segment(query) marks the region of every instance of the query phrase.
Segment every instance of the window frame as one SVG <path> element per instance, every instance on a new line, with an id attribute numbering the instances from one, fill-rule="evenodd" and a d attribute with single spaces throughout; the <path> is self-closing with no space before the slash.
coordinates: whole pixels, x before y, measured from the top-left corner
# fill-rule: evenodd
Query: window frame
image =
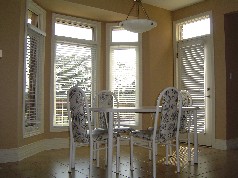
<path id="1" fill-rule="evenodd" d="M 25 29 L 24 54 L 24 58 L 23 79 L 23 120 L 22 124 L 23 130 L 23 138 L 25 138 L 44 133 L 44 71 L 45 49 L 45 40 L 46 32 L 45 34 L 46 15 L 46 11 L 31 0 L 27 0 L 26 2 L 25 23 Z M 36 111 L 36 116 L 40 123 L 40 127 L 39 130 L 35 130 L 28 132 L 26 131 L 25 120 L 25 105 L 26 101 L 25 100 L 26 78 L 25 76 L 26 72 L 26 66 L 27 46 L 27 42 L 28 30 L 30 34 L 31 33 L 33 32 L 40 36 L 40 43 L 39 41 L 40 49 L 39 59 L 38 63 L 40 63 L 38 68 L 37 71 L 37 83 L 39 83 L 42 85 L 38 85 L 37 90 L 38 91 L 36 94 L 39 99 L 36 99 L 37 110 Z M 38 28 L 28 23 L 28 9 L 37 15 L 38 15 L 39 24 Z"/>
<path id="2" fill-rule="evenodd" d="M 106 26 L 106 88 L 109 89 L 110 89 L 110 66 L 111 50 L 111 46 L 115 47 L 116 46 L 136 46 L 138 49 L 137 54 L 138 52 L 138 61 L 136 65 L 137 65 L 136 75 L 139 76 L 136 80 L 137 84 L 136 88 L 138 91 L 138 95 L 136 99 L 138 107 L 142 105 L 142 61 L 142 34 L 140 33 L 138 33 L 138 42 L 112 42 L 112 30 L 116 28 L 122 28 L 116 23 L 107 23 Z M 136 129 L 141 129 L 142 127 L 142 115 L 138 113 L 136 117 L 138 118 L 137 125 L 128 125 Z"/>
<path id="3" fill-rule="evenodd" d="M 69 42 L 75 43 L 88 44 L 96 45 L 96 60 L 97 58 L 96 65 L 96 86 L 95 90 L 98 91 L 99 86 L 99 82 L 100 74 L 98 69 L 97 71 L 97 67 L 100 66 L 100 56 L 101 30 L 101 23 L 96 21 L 89 20 L 76 17 L 68 16 L 60 14 L 53 13 L 52 18 L 52 49 L 51 70 L 51 82 L 50 91 L 51 95 L 50 100 L 50 131 L 53 132 L 59 132 L 68 131 L 69 126 L 54 126 L 54 120 L 55 96 L 55 74 L 54 70 L 55 66 L 55 56 L 56 52 L 55 45 L 58 39 L 59 40 L 63 41 L 65 40 Z M 92 41 L 88 40 L 72 38 L 68 37 L 56 36 L 55 33 L 55 26 L 56 18 L 61 18 L 79 22 L 84 24 L 88 24 L 94 28 Z M 93 96 L 96 93 L 92 93 Z"/>

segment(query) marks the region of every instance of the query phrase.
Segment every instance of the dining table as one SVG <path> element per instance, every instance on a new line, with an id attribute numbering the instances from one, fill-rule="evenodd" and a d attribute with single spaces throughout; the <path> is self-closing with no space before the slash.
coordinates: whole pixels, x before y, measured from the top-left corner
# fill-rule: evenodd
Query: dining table
<path id="1" fill-rule="evenodd" d="M 109 108 L 101 107 L 91 107 L 88 109 L 92 112 L 105 112 L 109 113 L 108 133 L 108 146 L 107 167 L 107 178 L 111 178 L 112 176 L 112 168 L 113 148 L 113 133 L 114 113 L 155 113 L 156 111 L 156 106 L 143 106 L 139 107 L 113 107 Z M 194 132 L 194 154 L 193 163 L 196 164 L 198 163 L 198 143 L 197 124 L 197 112 L 200 108 L 196 106 L 190 106 L 188 107 L 182 107 L 182 111 L 189 111 L 193 114 Z M 161 108 L 163 107 L 159 107 L 159 111 L 161 112 Z"/>

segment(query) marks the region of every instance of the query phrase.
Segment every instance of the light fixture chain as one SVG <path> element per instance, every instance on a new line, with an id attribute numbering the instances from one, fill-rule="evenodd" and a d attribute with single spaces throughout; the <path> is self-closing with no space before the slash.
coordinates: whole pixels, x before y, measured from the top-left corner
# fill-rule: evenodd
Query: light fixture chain
<path id="1" fill-rule="evenodd" d="M 150 19 L 143 6 L 140 0 L 139 6 L 140 5 L 144 13 L 149 20 L 150 20 Z"/>
<path id="2" fill-rule="evenodd" d="M 135 1 L 134 1 L 133 5 L 130 10 L 127 16 L 126 20 L 127 20 L 135 5 Z"/>

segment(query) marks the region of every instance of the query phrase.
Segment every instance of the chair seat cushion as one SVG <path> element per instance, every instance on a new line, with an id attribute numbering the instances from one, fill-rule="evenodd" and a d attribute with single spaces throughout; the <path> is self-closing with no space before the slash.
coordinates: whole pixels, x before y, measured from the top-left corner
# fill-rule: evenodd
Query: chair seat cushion
<path id="1" fill-rule="evenodd" d="M 136 129 L 130 128 L 132 127 L 121 126 L 119 127 L 117 125 L 114 129 L 114 132 L 121 133 L 130 133 Z"/>
<path id="2" fill-rule="evenodd" d="M 106 129 L 99 128 L 92 130 L 92 136 L 94 141 L 104 141 L 108 139 L 108 130 Z M 113 133 L 113 137 L 115 140 L 118 136 L 119 137 L 118 133 Z M 89 131 L 87 131 L 88 133 L 89 136 Z"/>
<path id="3" fill-rule="evenodd" d="M 151 140 L 151 138 L 153 134 L 153 130 L 135 130 L 137 131 L 132 131 L 131 134 L 132 136 L 138 138 L 147 140 Z"/>

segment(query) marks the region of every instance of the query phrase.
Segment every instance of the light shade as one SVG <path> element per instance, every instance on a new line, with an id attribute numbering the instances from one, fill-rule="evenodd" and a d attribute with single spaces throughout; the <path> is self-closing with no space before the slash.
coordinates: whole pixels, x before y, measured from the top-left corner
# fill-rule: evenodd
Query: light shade
<path id="1" fill-rule="evenodd" d="M 157 26 L 157 23 L 154 21 L 147 19 L 129 19 L 131 20 L 126 20 L 119 23 L 119 25 L 125 29 L 126 30 L 136 33 L 142 33 L 148 31 Z"/>
<path id="2" fill-rule="evenodd" d="M 157 26 L 157 23 L 154 21 L 150 20 L 150 19 L 143 6 L 141 0 L 133 0 L 134 2 L 127 16 L 126 20 L 123 21 L 119 23 L 120 26 L 126 30 L 136 33 L 142 33 L 148 31 Z M 134 19 L 128 20 L 128 16 L 129 17 L 131 13 L 134 8 L 135 7 L 136 7 L 137 19 Z M 139 18 L 140 12 L 140 8 L 141 8 L 144 14 L 147 18 L 148 19 Z"/>

